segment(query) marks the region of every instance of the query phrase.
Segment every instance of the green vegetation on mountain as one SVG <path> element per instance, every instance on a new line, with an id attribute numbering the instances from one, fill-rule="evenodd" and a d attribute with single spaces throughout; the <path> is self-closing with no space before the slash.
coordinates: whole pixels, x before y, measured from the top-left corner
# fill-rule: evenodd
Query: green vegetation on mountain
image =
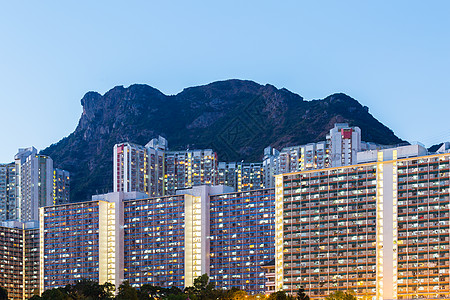
<path id="1" fill-rule="evenodd" d="M 390 129 L 378 121 L 356 100 L 344 94 L 334 94 L 322 100 L 305 101 L 302 97 L 283 88 L 278 89 L 271 85 L 261 85 L 251 81 L 235 80 L 228 80 L 185 89 L 177 95 L 165 95 L 156 89 L 146 85 L 133 85 L 127 88 L 120 86 L 114 88 L 103 95 L 95 92 L 88 92 L 82 99 L 83 112 L 78 125 L 73 133 L 42 151 L 52 157 L 57 167 L 71 171 L 71 201 L 80 201 L 90 199 L 91 194 L 107 192 L 112 189 L 112 157 L 114 144 L 126 141 L 144 145 L 151 139 L 160 135 L 167 139 L 171 150 L 202 148 L 212 148 L 217 152 L 220 161 L 261 161 L 264 148 L 270 145 L 279 148 L 323 140 L 330 129 L 337 122 L 347 122 L 352 126 L 360 126 L 363 140 L 383 144 L 394 144 L 402 142 Z"/>

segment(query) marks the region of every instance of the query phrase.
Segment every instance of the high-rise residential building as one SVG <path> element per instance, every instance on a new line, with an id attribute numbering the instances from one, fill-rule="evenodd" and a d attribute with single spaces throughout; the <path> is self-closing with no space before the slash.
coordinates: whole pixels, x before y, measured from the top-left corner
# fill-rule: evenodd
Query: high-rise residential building
<path id="1" fill-rule="evenodd" d="M 24 223 L 16 221 L 4 221 L 0 223 L 0 263 L 1 267 L 0 278 L 0 285 L 8 291 L 8 298 L 14 300 L 20 300 L 29 299 L 35 293 L 39 293 L 39 240 L 38 236 L 39 230 L 36 222 L 31 222 Z"/>
<path id="2" fill-rule="evenodd" d="M 345 123 L 336 123 L 334 127 L 330 131 L 329 135 L 327 135 L 327 140 L 329 149 L 330 163 L 332 167 L 342 166 L 356 164 L 356 153 L 361 151 L 361 131 L 359 127 L 350 127 Z"/>
<path id="3" fill-rule="evenodd" d="M 449 200 L 450 180 L 449 175 L 450 153 L 422 155 L 427 150 L 417 145 L 359 153 L 360 164 L 276 175 L 275 204 L 276 289 L 296 293 L 300 285 L 312 299 L 322 299 L 333 291 L 351 289 L 360 297 L 375 299 L 448 299 L 450 295 L 450 260 L 449 256 L 450 244 Z"/>
<path id="4" fill-rule="evenodd" d="M 217 181 L 217 155 L 212 149 L 207 149 L 203 150 L 169 151 L 165 153 L 165 195 L 174 195 L 178 189 L 183 189 L 206 184 L 207 185 L 215 185 Z"/>
<path id="5" fill-rule="evenodd" d="M 216 287 L 228 289 L 235 287 L 251 293 L 263 293 L 265 285 L 266 278 L 262 267 L 273 259 L 275 250 L 274 243 L 274 189 L 260 189 L 248 191 L 234 192 L 210 196 L 210 268 L 209 272 L 211 281 L 215 283 Z"/>
<path id="6" fill-rule="evenodd" d="M 113 190 L 119 192 L 127 192 L 134 191 L 148 193 L 148 161 L 147 150 L 144 146 L 127 143 L 123 143 L 114 145 L 113 174 L 114 174 L 113 183 Z"/>
<path id="7" fill-rule="evenodd" d="M 274 188 L 274 175 L 285 173 L 324 168 L 332 166 L 350 165 L 356 163 L 356 152 L 363 150 L 376 149 L 380 147 L 372 143 L 361 142 L 361 130 L 357 127 L 350 127 L 345 123 L 336 123 L 327 136 L 325 141 L 283 148 L 281 152 L 271 147 L 264 148 L 264 157 L 262 163 L 232 162 L 218 162 L 216 153 L 212 149 L 199 150 L 167 151 L 167 141 L 161 137 L 152 140 L 145 147 L 128 143 L 118 144 L 114 146 L 114 191 L 135 191 L 144 192 L 151 196 L 174 195 L 177 190 L 205 184 L 207 185 L 222 184 L 233 187 L 237 191 L 242 191 L 263 188 Z"/>
<path id="8" fill-rule="evenodd" d="M 154 198 L 136 199 L 124 202 L 124 278 L 129 279 L 132 286 L 139 286 L 146 283 L 165 287 L 175 286 L 183 287 L 185 272 L 185 218 L 185 204 L 186 200 L 184 195 L 174 195 Z"/>
<path id="9" fill-rule="evenodd" d="M 17 218 L 17 209 L 16 184 L 16 167 L 14 162 L 9 164 L 0 164 L 0 221 L 11 220 Z"/>
<path id="10" fill-rule="evenodd" d="M 5 220 L 10 220 L 31 221 L 38 220 L 38 208 L 44 206 L 60 204 L 69 202 L 70 194 L 70 175 L 67 171 L 53 168 L 53 162 L 50 157 L 43 155 L 39 155 L 34 147 L 24 148 L 19 150 L 15 157 L 15 162 L 8 164 L 0 164 L 0 221 Z"/>
<path id="11" fill-rule="evenodd" d="M 69 203 L 70 201 L 70 173 L 67 171 L 61 169 L 55 168 L 53 171 L 53 205 L 57 205 Z"/>
<path id="12" fill-rule="evenodd" d="M 264 187 L 264 175 L 262 163 L 256 163 L 234 162 L 226 163 L 228 162 L 219 162 L 218 166 L 217 177 L 218 177 L 217 184 L 222 185 L 226 185 L 234 188 L 235 191 L 245 191 L 249 190 L 260 189 Z"/>
<path id="13" fill-rule="evenodd" d="M 158 138 L 154 138 L 146 145 L 148 158 L 148 196 L 152 197 L 164 195 L 164 185 L 165 163 L 164 155 L 166 150 L 167 150 L 168 144 L 166 139 L 160 136 Z"/>
<path id="14" fill-rule="evenodd" d="M 218 173 L 217 171 L 218 179 L 218 184 L 226 185 L 232 187 L 237 191 L 237 185 L 238 187 L 237 178 L 237 163 L 233 162 L 219 162 L 218 165 Z"/>
<path id="15" fill-rule="evenodd" d="M 123 207 L 120 203 L 124 197 L 131 195 L 132 198 L 138 198 L 140 193 L 119 193 L 109 194 L 107 201 L 95 196 L 93 201 L 65 204 L 40 208 L 40 278 L 39 283 L 41 291 L 74 283 L 82 278 L 96 281 L 102 283 L 108 282 L 118 286 L 122 282 L 124 269 L 123 262 Z"/>
<path id="16" fill-rule="evenodd" d="M 357 127 L 351 127 L 345 123 L 336 123 L 327 136 L 325 141 L 283 148 L 280 152 L 270 147 L 265 149 L 263 164 L 265 177 L 265 188 L 274 187 L 275 181 L 274 176 L 279 174 L 332 167 L 357 164 L 357 152 L 364 150 L 368 150 L 380 148 L 377 144 L 371 143 L 361 142 L 361 130 Z"/>
<path id="17" fill-rule="evenodd" d="M 15 161 L 17 177 L 16 182 L 17 186 L 16 190 L 17 194 L 18 212 L 17 218 L 22 221 L 27 221 L 38 220 L 38 208 L 44 206 L 53 205 L 53 162 L 51 158 L 47 156 L 37 154 L 37 150 L 33 147 L 29 148 L 19 149 L 19 151 L 15 157 Z"/>
<path id="18" fill-rule="evenodd" d="M 107 281 L 119 286 L 123 280 L 128 280 L 132 286 L 138 287 L 145 283 L 166 287 L 175 286 L 179 287 L 192 286 L 195 278 L 207 272 L 219 288 L 246 287 L 251 292 L 263 292 L 265 283 L 264 272 L 261 266 L 273 259 L 274 251 L 274 190 L 258 190 L 233 193 L 231 187 L 221 186 L 196 186 L 191 188 L 177 191 L 177 195 L 173 195 L 149 198 L 143 193 L 127 193 L 119 192 L 94 196 L 92 202 L 76 203 L 41 208 L 40 230 L 41 234 L 41 288 L 46 289 L 70 284 L 81 278 L 88 278 L 102 283 Z"/>
<path id="19" fill-rule="evenodd" d="M 280 153 L 278 150 L 269 146 L 264 149 L 263 165 L 264 179 L 264 187 L 267 188 L 272 188 L 274 187 L 275 175 L 280 174 L 278 160 Z"/>
<path id="20" fill-rule="evenodd" d="M 129 143 L 116 144 L 114 147 L 114 156 L 113 169 L 114 173 L 113 184 L 113 188 L 114 192 L 129 192 L 133 191 L 142 192 L 151 196 L 174 195 L 177 189 L 183 189 L 204 184 L 213 185 L 217 183 L 217 154 L 210 149 L 198 150 L 172 151 L 167 151 L 167 141 L 163 137 L 159 137 L 152 140 L 144 146 L 137 145 Z"/>
<path id="21" fill-rule="evenodd" d="M 151 196 L 158 196 L 164 194 L 164 156 L 167 146 L 167 141 L 161 136 L 152 140 L 144 146 L 128 143 L 117 144 L 114 146 L 113 179 L 113 192 L 129 192 L 133 191 L 145 193 Z"/>

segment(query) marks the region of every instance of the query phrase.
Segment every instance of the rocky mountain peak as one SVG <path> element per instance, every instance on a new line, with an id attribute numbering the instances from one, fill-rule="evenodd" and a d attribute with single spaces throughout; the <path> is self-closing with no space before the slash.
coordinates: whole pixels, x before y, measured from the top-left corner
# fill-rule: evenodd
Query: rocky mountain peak
<path id="1" fill-rule="evenodd" d="M 337 122 L 346 122 L 353 126 L 360 126 L 364 140 L 384 144 L 394 144 L 401 141 L 392 131 L 374 118 L 359 102 L 347 95 L 340 93 L 331 95 L 322 100 L 306 101 L 300 96 L 284 88 L 279 89 L 270 84 L 262 85 L 252 81 L 232 79 L 184 89 L 178 95 L 166 95 L 149 85 L 137 84 L 128 87 L 116 86 L 103 95 L 96 92 L 88 92 L 81 100 L 83 111 L 78 126 L 72 134 L 42 151 L 52 157 L 57 167 L 66 169 L 72 173 L 71 194 L 73 200 L 78 201 L 85 200 L 97 192 L 106 192 L 112 189 L 112 153 L 114 144 L 125 141 L 145 145 L 151 138 L 161 135 L 168 139 L 170 149 L 175 150 L 185 149 L 189 144 L 191 148 L 211 148 L 217 151 L 220 161 L 261 161 L 264 148 L 270 145 L 278 148 L 323 140 L 329 129 Z"/>

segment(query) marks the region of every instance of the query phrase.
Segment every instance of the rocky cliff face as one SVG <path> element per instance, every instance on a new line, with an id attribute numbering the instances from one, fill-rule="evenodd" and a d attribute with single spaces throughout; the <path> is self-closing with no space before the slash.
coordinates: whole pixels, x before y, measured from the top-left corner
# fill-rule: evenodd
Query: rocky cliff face
<path id="1" fill-rule="evenodd" d="M 113 144 L 126 141 L 145 145 L 150 139 L 159 135 L 166 137 L 172 150 L 191 148 L 211 148 L 217 151 L 220 161 L 260 161 L 265 147 L 271 145 L 278 148 L 323 140 L 335 122 L 347 122 L 353 126 L 360 126 L 364 140 L 384 144 L 393 144 L 402 142 L 391 130 L 376 120 L 359 102 L 344 94 L 334 94 L 322 100 L 306 101 L 300 96 L 285 89 L 278 89 L 270 85 L 260 85 L 252 81 L 229 80 L 212 83 L 204 86 L 187 88 L 177 95 L 168 96 L 147 85 L 133 85 L 127 88 L 121 86 L 113 88 L 102 96 L 95 92 L 88 92 L 81 101 L 83 112 L 76 130 L 67 137 L 45 149 L 43 153 L 51 156 L 58 167 L 66 169 L 72 173 L 71 196 L 73 201 L 87 200 L 93 194 L 112 190 L 112 160 Z"/>

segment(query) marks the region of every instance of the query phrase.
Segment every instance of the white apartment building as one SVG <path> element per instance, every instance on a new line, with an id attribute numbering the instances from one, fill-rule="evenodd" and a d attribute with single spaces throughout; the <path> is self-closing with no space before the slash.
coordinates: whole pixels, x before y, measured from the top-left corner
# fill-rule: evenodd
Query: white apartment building
<path id="1" fill-rule="evenodd" d="M 361 130 L 357 127 L 350 127 L 345 123 L 336 123 L 327 136 L 325 141 L 303 145 L 287 147 L 279 151 L 270 147 L 265 148 L 263 163 L 265 179 L 265 187 L 270 188 L 274 187 L 274 176 L 280 174 L 333 167 L 356 164 L 356 160 L 357 152 L 368 149 L 376 149 L 378 145 L 371 143 L 361 142 Z"/>
<path id="2" fill-rule="evenodd" d="M 16 176 L 16 191 L 18 208 L 17 209 L 18 214 L 17 218 L 24 222 L 38 220 L 39 213 L 38 208 L 44 206 L 48 206 L 53 204 L 53 160 L 47 156 L 37 154 L 37 150 L 33 147 L 18 149 L 20 150 L 15 156 Z"/>

